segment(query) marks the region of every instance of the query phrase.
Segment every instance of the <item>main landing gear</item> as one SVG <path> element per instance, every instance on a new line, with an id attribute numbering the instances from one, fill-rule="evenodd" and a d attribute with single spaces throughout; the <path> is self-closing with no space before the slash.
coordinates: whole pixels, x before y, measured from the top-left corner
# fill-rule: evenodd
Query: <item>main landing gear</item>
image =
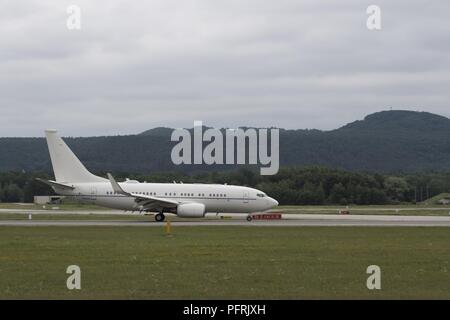
<path id="1" fill-rule="evenodd" d="M 165 219 L 165 215 L 161 212 L 155 215 L 155 221 L 159 222 L 163 222 Z"/>
<path id="2" fill-rule="evenodd" d="M 250 222 L 251 220 L 252 222 L 253 217 L 250 215 L 249 214 L 246 218 L 246 220 Z"/>

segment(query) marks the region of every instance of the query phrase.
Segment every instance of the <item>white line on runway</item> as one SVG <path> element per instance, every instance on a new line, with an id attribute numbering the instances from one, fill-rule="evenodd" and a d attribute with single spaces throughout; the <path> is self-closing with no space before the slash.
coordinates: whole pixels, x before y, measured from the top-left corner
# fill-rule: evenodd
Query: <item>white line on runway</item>
<path id="1" fill-rule="evenodd" d="M 186 221 L 173 221 L 173 225 L 188 226 L 278 226 L 282 227 L 293 226 L 446 226 L 450 226 L 450 217 L 446 216 L 410 216 L 388 215 L 347 215 L 325 214 L 282 214 L 282 220 L 259 220 L 250 222 L 244 221 L 248 214 L 207 214 L 205 219 L 194 221 L 190 220 Z M 155 223 L 150 216 L 147 221 L 120 221 L 92 220 L 88 221 L 72 220 L 47 221 L 41 220 L 6 220 L 0 221 L 0 226 L 142 226 L 149 226 L 151 227 L 161 225 L 161 223 Z M 27 214 L 47 214 L 62 215 L 66 214 L 118 215 L 144 215 L 137 213 L 125 213 L 122 211 L 112 210 L 108 211 L 58 210 L 35 210 L 13 209 L 0 209 L 0 212 Z M 220 217 L 226 217 L 231 219 L 220 219 Z"/>

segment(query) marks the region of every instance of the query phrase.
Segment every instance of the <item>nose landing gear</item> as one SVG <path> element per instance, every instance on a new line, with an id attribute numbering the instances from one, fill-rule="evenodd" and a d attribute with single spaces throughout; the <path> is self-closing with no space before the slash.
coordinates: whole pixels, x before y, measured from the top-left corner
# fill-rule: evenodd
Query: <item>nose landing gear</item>
<path id="1" fill-rule="evenodd" d="M 249 214 L 246 218 L 246 220 L 250 222 L 251 221 L 253 220 L 253 217 L 250 215 Z"/>

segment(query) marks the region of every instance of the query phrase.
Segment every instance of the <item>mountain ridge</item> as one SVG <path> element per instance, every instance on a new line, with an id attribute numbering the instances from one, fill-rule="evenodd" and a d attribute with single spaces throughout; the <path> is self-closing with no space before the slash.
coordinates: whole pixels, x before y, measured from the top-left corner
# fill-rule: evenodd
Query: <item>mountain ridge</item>
<path id="1" fill-rule="evenodd" d="M 367 115 L 363 120 L 354 121 L 334 130 L 324 131 L 313 129 L 280 129 L 280 161 L 282 166 L 296 166 L 319 165 L 355 171 L 364 171 L 385 173 L 391 172 L 438 171 L 450 171 L 450 119 L 433 113 L 401 110 L 382 111 Z M 216 166 L 197 165 L 193 166 L 187 165 L 176 166 L 170 162 L 171 149 L 176 143 L 169 140 L 173 129 L 165 127 L 156 127 L 135 135 L 68 138 L 63 138 L 87 167 L 94 172 L 115 171 L 141 173 L 160 171 L 174 171 L 193 172 L 209 170 L 225 170 L 238 167 L 222 165 Z M 51 172 L 50 160 L 44 138 L 0 138 L 0 171 L 44 171 Z"/>

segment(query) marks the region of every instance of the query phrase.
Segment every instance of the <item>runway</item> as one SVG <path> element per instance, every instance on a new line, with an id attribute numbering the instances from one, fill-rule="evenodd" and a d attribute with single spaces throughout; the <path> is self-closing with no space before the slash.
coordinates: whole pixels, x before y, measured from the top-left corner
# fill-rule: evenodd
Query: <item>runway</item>
<path id="1" fill-rule="evenodd" d="M 207 214 L 204 219 L 188 219 L 184 220 L 179 218 L 174 219 L 177 216 L 170 214 L 166 214 L 168 218 L 173 219 L 172 223 L 175 226 L 224 226 L 291 227 L 316 226 L 377 226 L 384 227 L 388 226 L 423 227 L 450 227 L 450 216 L 405 216 L 401 215 L 357 214 L 344 215 L 332 214 L 307 214 L 283 213 L 281 220 L 254 220 L 250 222 L 246 221 L 247 214 Z M 134 213 L 115 210 L 66 210 L 12 209 L 0 209 L 0 213 L 9 213 L 38 216 L 41 215 L 52 215 L 59 216 L 60 220 L 44 220 L 40 219 L 24 220 L 0 220 L 0 226 L 61 226 L 90 227 L 88 226 L 139 227 L 160 227 L 166 223 L 159 223 L 154 221 L 152 215 L 145 215 L 141 213 Z M 129 216 L 142 217 L 139 221 L 131 220 L 115 219 L 115 216 Z M 64 215 L 80 215 L 80 219 L 64 219 Z M 103 219 L 96 219 L 91 217 L 94 216 L 103 216 Z M 90 215 L 90 219 L 82 219 L 86 215 Z M 112 217 L 105 220 L 105 215 Z"/>
<path id="2" fill-rule="evenodd" d="M 450 217 L 432 216 L 398 216 L 376 215 L 349 215 L 341 216 L 337 215 L 307 214 L 284 214 L 280 220 L 254 220 L 249 222 L 244 219 L 245 215 L 235 216 L 231 217 L 225 215 L 227 219 L 221 219 L 214 216 L 210 216 L 206 219 L 179 221 L 175 221 L 171 222 L 173 226 L 184 226 L 188 227 L 197 226 L 235 226 L 258 227 L 313 227 L 326 226 L 333 227 L 337 226 L 348 227 L 450 227 Z M 20 226 L 37 227 L 41 226 L 74 227 L 89 227 L 93 226 L 116 227 L 162 227 L 166 223 L 153 221 L 152 217 L 146 217 L 149 221 L 89 220 L 6 220 L 0 221 L 0 226 Z"/>

